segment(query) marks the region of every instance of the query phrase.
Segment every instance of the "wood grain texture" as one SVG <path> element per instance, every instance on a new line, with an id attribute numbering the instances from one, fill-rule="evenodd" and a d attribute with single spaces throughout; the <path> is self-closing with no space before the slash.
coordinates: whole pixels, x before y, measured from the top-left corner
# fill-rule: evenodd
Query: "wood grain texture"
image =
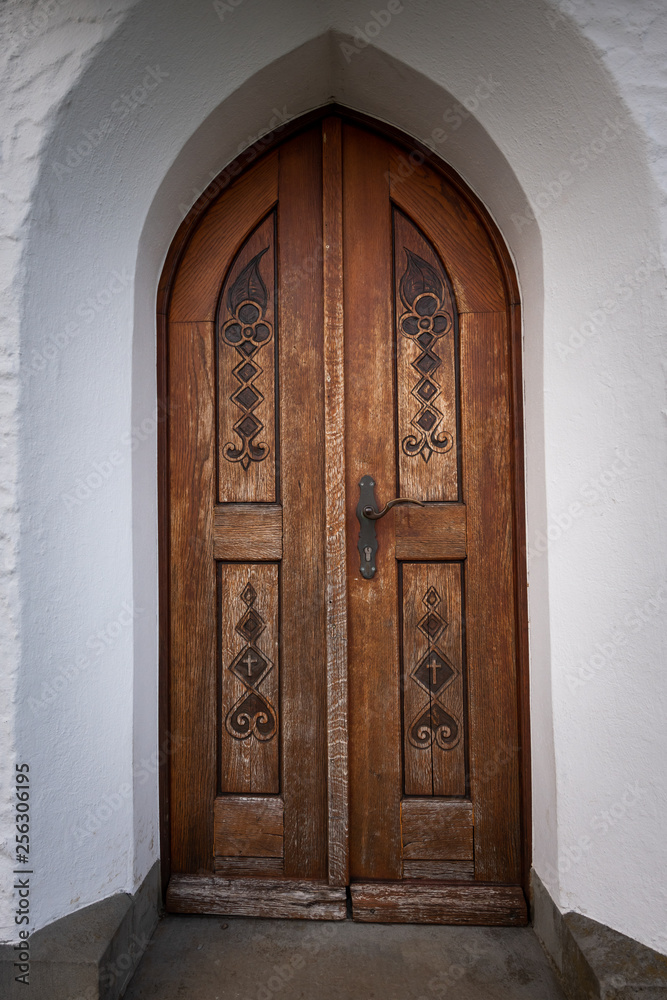
<path id="1" fill-rule="evenodd" d="M 279 259 L 279 326 L 286 334 L 279 339 L 281 456 L 283 519 L 283 544 L 281 612 L 282 643 L 281 647 L 283 728 L 282 765 L 285 812 L 285 875 L 297 877 L 326 878 L 327 860 L 326 721 L 326 553 L 323 351 L 321 132 L 319 128 L 297 136 L 280 149 L 280 200 L 278 208 Z"/>
<path id="2" fill-rule="evenodd" d="M 465 883 L 450 885 L 420 882 L 410 883 L 404 881 L 400 883 L 382 882 L 351 884 L 353 920 L 365 922 L 396 922 L 496 926 L 526 926 L 528 919 L 526 900 L 519 885 Z"/>
<path id="3" fill-rule="evenodd" d="M 323 151 L 323 242 L 325 434 L 326 474 L 326 584 L 327 654 L 328 850 L 328 880 L 331 885 L 347 885 L 349 877 L 348 703 L 346 542 L 345 503 L 345 429 L 342 204 L 342 125 L 339 118 L 324 119 L 322 129 Z"/>
<path id="4" fill-rule="evenodd" d="M 394 248 L 394 279 L 396 338 L 396 379 L 397 395 L 399 495 L 431 501 L 455 501 L 459 498 L 457 406 L 458 384 L 457 315 L 444 268 L 433 248 L 411 222 L 401 212 L 393 211 Z M 438 305 L 435 315 L 425 312 L 437 299 Z M 440 329 L 446 321 L 449 325 L 443 334 Z"/>
<path id="5" fill-rule="evenodd" d="M 321 920 L 344 920 L 346 916 L 346 893 L 344 888 L 329 886 L 326 882 L 314 880 L 243 878 L 227 879 L 223 877 L 175 874 L 170 880 L 166 901 L 166 909 L 170 912 L 193 913 L 209 913 L 240 916 Z"/>
<path id="6" fill-rule="evenodd" d="M 280 790 L 279 751 L 281 716 L 279 701 L 279 597 L 278 568 L 276 564 L 222 563 L 219 567 L 219 688 L 220 692 L 219 745 L 219 790 L 223 793 L 277 794 Z M 268 700 L 277 720 L 277 732 L 267 740 L 251 734 L 245 738 L 237 738 L 228 730 L 227 719 L 234 708 L 252 689 L 229 667 L 248 657 L 255 661 L 262 657 L 271 664 L 270 670 L 257 685 L 258 694 Z M 249 583 L 257 594 L 251 610 L 263 621 L 263 631 L 251 642 L 237 630 L 250 610 L 242 595 Z M 241 664 L 241 677 L 246 677 L 246 667 Z"/>
<path id="7" fill-rule="evenodd" d="M 397 507 L 394 512 L 396 540 L 395 545 L 396 559 L 409 561 L 430 560 L 436 561 L 465 559 L 467 550 L 466 523 L 466 511 L 465 504 L 452 503 L 442 504 L 429 504 L 424 508 L 413 506 Z"/>
<path id="8" fill-rule="evenodd" d="M 475 878 L 482 881 L 519 882 L 521 874 L 521 836 L 519 794 L 519 752 L 517 716 L 512 510 L 512 492 L 509 346 L 505 313 L 488 313 L 461 317 L 463 474 L 468 524 L 468 557 L 466 563 L 466 602 L 470 737 L 470 791 L 475 813 Z"/>
<path id="9" fill-rule="evenodd" d="M 280 858 L 283 856 L 283 801 L 278 797 L 225 796 L 216 798 L 214 805 L 214 836 L 216 861 L 218 856 L 234 856 Z"/>
<path id="10" fill-rule="evenodd" d="M 214 874 L 229 878 L 246 878 L 250 877 L 267 879 L 282 878 L 284 870 L 284 863 L 282 858 L 252 857 L 227 857 L 215 856 L 214 861 Z"/>
<path id="11" fill-rule="evenodd" d="M 377 576 L 365 581 L 359 573 L 357 502 L 359 497 L 358 483 L 364 474 L 372 474 L 377 483 L 376 496 L 380 505 L 396 495 L 396 472 L 392 342 L 391 216 L 386 177 L 389 165 L 389 148 L 384 141 L 348 125 L 343 129 L 344 209 L 343 223 L 345 272 L 344 301 L 346 323 L 345 376 L 347 515 L 349 612 L 348 616 L 350 753 L 350 872 L 352 877 L 400 879 L 400 794 L 401 790 L 400 705 L 398 674 L 397 566 L 394 550 L 394 518 L 390 515 L 377 522 Z"/>
<path id="12" fill-rule="evenodd" d="M 405 158 L 399 150 L 393 150 L 391 157 L 391 197 L 394 204 L 418 226 L 432 243 L 442 260 L 446 262 L 448 275 L 452 284 L 459 313 L 503 310 L 506 304 L 504 278 L 485 228 L 477 215 L 443 176 L 425 165 L 411 165 L 409 178 L 402 179 L 401 174 Z"/>
<path id="13" fill-rule="evenodd" d="M 213 323 L 171 324 L 169 334 L 170 436 L 170 473 L 171 477 L 170 536 L 171 570 L 170 581 L 171 644 L 170 653 L 170 736 L 173 748 L 170 773 L 171 855 L 173 867 L 186 871 L 212 867 L 213 809 L 216 787 L 215 763 L 216 701 L 215 567 L 212 550 L 212 534 L 215 470 Z"/>
<path id="14" fill-rule="evenodd" d="M 441 800 L 435 799 L 415 799 L 403 799 L 401 808 L 402 822 L 403 859 L 438 860 L 456 860 L 469 861 L 473 860 L 473 812 L 471 802 L 460 799 Z"/>
<path id="15" fill-rule="evenodd" d="M 227 561 L 279 561 L 282 557 L 282 509 L 281 505 L 225 504 L 214 507 L 214 521 L 213 554 L 215 559 Z"/>
<path id="16" fill-rule="evenodd" d="M 234 256 L 245 238 L 274 207 L 278 196 L 278 172 L 279 156 L 277 151 L 268 155 L 235 181 L 206 212 L 190 236 L 174 278 L 169 306 L 169 317 L 172 322 L 214 320 L 222 282 Z"/>
<path id="17" fill-rule="evenodd" d="M 403 861 L 403 877 L 407 880 L 439 880 L 452 882 L 474 880 L 474 862 L 457 860 L 449 861 L 435 860 L 408 860 Z"/>
<path id="18" fill-rule="evenodd" d="M 517 679 L 518 687 L 518 723 L 521 754 L 522 884 L 528 887 L 532 862 L 532 802 L 530 700 L 528 630 L 525 487 L 525 474 L 523 428 L 522 325 L 520 305 L 514 304 L 509 311 L 509 331 L 512 379 L 512 416 L 513 526 L 515 574 Z"/>
<path id="19" fill-rule="evenodd" d="M 462 640 L 461 564 L 404 563 L 402 567 L 403 619 L 403 681 L 404 789 L 406 795 L 461 796 L 466 794 L 466 718 L 464 697 L 465 675 Z M 431 730 L 433 741 L 429 746 L 415 736 L 420 728 L 419 722 L 427 711 L 436 719 L 444 711 L 454 722 L 458 741 L 450 747 L 446 738 L 441 746 L 439 732 Z"/>
<path id="20" fill-rule="evenodd" d="M 189 732 L 170 762 L 174 870 L 184 872 L 207 868 L 230 877 L 301 876 L 345 884 L 344 695 L 344 656 L 345 600 L 340 571 L 346 536 L 341 530 L 339 485 L 346 474 L 350 596 L 351 772 L 364 781 L 351 807 L 352 872 L 362 879 L 472 879 L 471 860 L 400 858 L 400 826 L 394 821 L 401 791 L 396 579 L 379 602 L 373 592 L 378 581 L 358 581 L 356 501 L 361 472 L 375 475 L 380 503 L 407 490 L 397 479 L 395 421 L 385 419 L 390 388 L 382 337 L 393 337 L 379 300 L 387 278 L 381 252 L 389 206 L 386 165 L 403 153 L 368 131 L 345 126 L 345 281 L 340 270 L 340 171 L 336 190 L 336 155 L 330 157 L 341 122 L 331 119 L 267 157 L 258 167 L 260 195 L 256 203 L 240 178 L 217 203 L 239 188 L 246 214 L 229 215 L 233 230 L 208 234 L 209 250 L 191 267 L 201 222 L 189 230 L 183 261 L 190 260 L 190 288 L 172 296 L 170 342 L 179 312 L 196 302 L 199 280 L 204 298 L 218 295 L 224 273 L 250 230 L 274 207 L 282 184 L 278 222 L 282 304 L 295 325 L 288 344 L 279 343 L 281 368 L 287 373 L 290 395 L 280 401 L 280 423 L 289 425 L 286 520 L 286 564 L 281 567 L 287 618 L 287 702 L 295 720 L 285 736 L 283 779 L 294 783 L 286 796 L 286 849 L 291 859 L 248 857 L 213 858 L 213 804 L 216 786 L 215 731 L 205 713 L 212 700 L 215 721 L 215 654 L 207 667 L 205 650 L 211 646 L 211 575 L 216 557 L 230 563 L 279 562 L 282 553 L 276 503 L 214 505 L 217 484 L 210 485 L 207 453 L 210 377 L 201 361 L 176 347 L 160 353 L 170 377 L 159 384 L 170 404 L 169 438 L 160 453 L 162 466 L 179 466 L 173 489 L 187 489 L 201 507 L 188 511 L 174 494 L 169 524 L 187 524 L 187 537 L 170 536 L 159 557 L 175 593 L 161 603 L 161 644 L 168 649 L 162 619 L 173 612 L 169 725 L 188 719 Z M 470 507 L 466 544 L 466 507 L 459 503 L 430 503 L 428 509 L 400 508 L 378 524 L 380 589 L 400 561 L 435 564 L 465 559 L 476 685 L 470 692 L 471 790 L 475 803 L 476 883 L 515 881 L 520 847 L 519 800 L 529 801 L 527 674 L 517 692 L 515 627 L 525 653 L 525 561 L 522 540 L 520 325 L 513 311 L 511 355 L 506 313 L 485 317 L 499 287 L 509 297 L 518 293 L 493 225 L 445 168 L 416 170 L 415 186 L 429 187 L 432 206 L 416 220 L 443 260 L 458 239 L 458 257 L 446 258 L 466 296 L 454 282 L 462 317 L 462 497 Z M 220 529 L 219 512 L 235 507 L 250 520 L 262 513 L 254 528 Z M 341 360 L 343 284 L 346 328 L 347 432 L 343 435 Z M 202 353 L 200 338 L 215 342 L 204 324 L 193 324 L 192 351 Z M 530 862 L 530 815 L 524 825 L 523 872 Z M 412 216 L 414 192 L 402 198 L 396 187 L 396 204 Z M 436 203 L 444 198 L 448 233 L 443 234 Z M 476 218 L 468 243 L 456 232 Z M 172 393 L 170 384 L 185 372 L 186 388 Z M 370 188 L 377 182 L 385 187 L 385 207 Z M 322 159 L 322 139 L 328 128 L 333 143 Z M 478 251 L 487 255 L 487 265 L 479 268 Z M 351 462 L 370 463 L 350 474 Z M 217 228 L 228 226 L 221 212 Z M 387 153 L 382 172 L 376 163 Z M 512 452 L 511 431 L 519 440 Z"/>
<path id="21" fill-rule="evenodd" d="M 276 328 L 275 301 L 275 213 L 271 213 L 248 237 L 234 259 L 223 284 L 216 323 L 218 406 L 218 498 L 220 502 L 272 502 L 277 499 L 276 484 L 278 445 L 276 434 L 276 396 L 275 347 L 279 332 Z M 246 327 L 230 304 L 230 294 L 235 302 L 242 297 L 240 309 L 257 307 L 259 320 Z M 225 332 L 230 325 L 238 337 L 242 327 L 266 338 L 264 342 L 256 343 L 251 333 L 236 344 L 228 342 Z M 262 426 L 256 436 L 241 433 L 237 427 L 246 420 L 255 421 Z M 250 282 L 243 274 L 255 259 L 257 271 Z M 266 457 L 244 464 L 256 450 Z M 243 455 L 240 460 L 231 460 L 234 455 Z M 255 351 L 249 357 L 245 349 Z"/>

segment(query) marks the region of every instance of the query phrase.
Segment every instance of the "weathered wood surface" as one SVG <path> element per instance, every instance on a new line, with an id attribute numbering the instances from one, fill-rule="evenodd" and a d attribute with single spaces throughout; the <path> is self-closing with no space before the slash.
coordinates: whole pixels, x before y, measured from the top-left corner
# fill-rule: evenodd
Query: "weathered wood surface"
<path id="1" fill-rule="evenodd" d="M 218 724 L 219 740 L 219 790 L 224 793 L 277 794 L 280 790 L 280 739 L 281 715 L 280 709 L 279 596 L 279 572 L 276 563 L 222 563 L 218 565 L 219 581 L 219 668 L 220 716 Z M 258 739 L 253 735 L 238 739 L 227 727 L 228 715 L 244 696 L 251 694 L 252 688 L 242 681 L 247 674 L 247 662 L 262 662 L 262 658 L 272 665 L 257 686 L 258 695 L 266 699 L 275 716 L 276 732 L 270 739 Z M 261 620 L 263 630 L 251 644 L 236 630 L 250 609 L 242 596 L 249 583 L 256 595 L 251 609 Z M 235 662 L 240 668 L 240 677 L 229 668 Z M 246 661 L 240 665 L 239 657 Z"/>
<path id="2" fill-rule="evenodd" d="M 233 183 L 210 208 L 192 234 L 174 277 L 169 308 L 170 321 L 214 321 L 223 278 L 245 236 L 251 233 L 278 201 L 278 181 L 279 153 L 275 150 Z"/>
<path id="3" fill-rule="evenodd" d="M 248 238 L 236 256 L 223 284 L 216 323 L 217 348 L 218 424 L 218 501 L 223 502 L 274 502 L 276 498 L 276 475 L 279 443 L 276 434 L 276 412 L 275 345 L 280 335 L 275 308 L 275 213 L 272 212 Z M 262 327 L 270 331 L 265 341 L 256 346 L 253 340 L 243 340 L 238 344 L 229 344 L 223 334 L 228 323 L 236 326 L 240 334 L 240 319 L 230 305 L 230 295 L 237 300 L 242 297 L 246 302 L 244 308 L 258 309 Z M 260 461 L 251 461 L 246 468 L 240 460 L 230 460 L 229 453 L 243 452 L 247 437 L 233 428 L 245 419 L 256 420 L 262 426 L 253 445 L 268 451 Z M 257 374 L 241 379 L 234 372 L 244 369 Z M 249 344 L 257 349 L 249 358 L 242 348 Z M 251 268 L 252 281 L 243 275 Z M 246 329 L 260 329 L 258 325 Z"/>
<path id="4" fill-rule="evenodd" d="M 214 808 L 214 834 L 216 862 L 219 856 L 235 856 L 281 858 L 283 854 L 283 802 L 279 797 L 226 796 L 216 798 Z"/>
<path id="5" fill-rule="evenodd" d="M 396 495 L 395 412 L 392 330 L 392 247 L 391 214 L 388 193 L 389 146 L 382 139 L 347 125 L 343 128 L 344 211 L 343 222 L 345 274 L 344 297 L 346 342 L 345 353 L 346 462 L 349 614 L 348 618 L 350 753 L 350 872 L 352 877 L 401 878 L 400 839 L 401 748 L 398 671 L 397 568 L 394 549 L 395 519 L 390 515 L 376 522 L 378 542 L 377 573 L 372 581 L 361 578 L 359 568 L 357 504 L 361 477 L 370 473 L 377 483 L 376 496 L 381 505 Z"/>
<path id="6" fill-rule="evenodd" d="M 403 877 L 407 880 L 438 880 L 449 881 L 474 880 L 474 863 L 470 861 L 451 860 L 453 861 L 412 860 L 408 859 L 403 861 Z"/>
<path id="7" fill-rule="evenodd" d="M 210 913 L 240 916 L 324 920 L 346 920 L 346 891 L 344 887 L 329 886 L 326 882 L 314 880 L 244 878 L 174 874 L 170 880 L 166 901 L 166 909 L 170 912 L 193 913 Z"/>
<path id="8" fill-rule="evenodd" d="M 469 861 L 473 859 L 473 817 L 472 804 L 467 800 L 419 799 L 403 799 L 401 807 L 403 851 L 403 859 L 438 860 L 464 860 Z"/>
<path id="9" fill-rule="evenodd" d="M 282 506 L 273 504 L 225 504 L 214 507 L 214 524 L 213 555 L 215 559 L 227 561 L 276 561 L 282 559 Z"/>
<path id="10" fill-rule="evenodd" d="M 260 878 L 282 878 L 284 870 L 283 858 L 248 857 L 229 857 L 215 856 L 214 861 L 214 871 L 216 875 L 228 878 L 245 878 L 249 877 Z"/>
<path id="11" fill-rule="evenodd" d="M 461 563 L 403 563 L 402 568 L 403 659 L 404 763 L 404 787 L 406 795 L 445 796 L 462 796 L 466 794 L 466 735 L 467 723 L 464 702 L 465 671 L 462 650 Z M 440 746 L 441 732 L 435 725 L 439 716 L 446 719 L 452 734 L 452 746 L 445 740 Z M 451 803 L 441 802 L 432 804 L 431 810 L 443 809 L 443 817 L 450 815 Z M 403 804 L 404 824 L 407 809 L 412 807 L 408 799 Z M 431 745 L 421 739 L 417 735 L 431 736 Z M 428 729 L 424 730 L 423 721 L 431 716 Z M 435 857 L 460 857 L 440 854 Z M 435 603 L 426 604 L 427 598 Z"/>
<path id="12" fill-rule="evenodd" d="M 349 874 L 348 706 L 347 611 L 345 493 L 345 434 L 342 205 L 342 127 L 340 118 L 324 119 L 322 128 L 323 150 L 323 269 L 324 311 L 324 384 L 326 476 L 326 562 L 328 815 L 328 880 L 331 885 L 347 885 Z"/>
<path id="13" fill-rule="evenodd" d="M 353 919 L 362 922 L 392 922 L 503 926 L 525 926 L 528 919 L 525 897 L 519 885 L 509 885 L 472 883 L 453 885 L 420 882 L 410 883 L 404 881 L 400 883 L 382 882 L 358 883 L 351 885 Z"/>
<path id="14" fill-rule="evenodd" d="M 503 310 L 506 305 L 504 276 L 498 260 L 490 245 L 488 234 L 478 215 L 450 184 L 425 164 L 411 166 L 410 178 L 401 179 L 401 151 L 394 149 L 391 155 L 391 198 L 393 203 L 419 226 L 433 244 L 440 258 L 444 262 L 452 284 L 459 313 Z"/>
<path id="15" fill-rule="evenodd" d="M 457 378 L 458 355 L 456 339 L 457 321 L 455 304 L 451 296 L 445 271 L 431 244 L 401 212 L 393 211 L 396 338 L 396 367 L 399 485 L 399 495 L 430 501 L 456 501 L 459 497 L 458 469 Z M 434 314 L 423 312 L 437 301 L 439 306 Z M 420 420 L 436 421 L 431 427 L 420 424 Z M 421 445 L 423 451 L 413 453 Z M 445 321 L 450 325 L 443 332 Z"/>
<path id="16" fill-rule="evenodd" d="M 461 318 L 462 421 L 464 495 L 467 499 L 468 554 L 465 566 L 470 745 L 470 790 L 475 816 L 475 870 L 478 881 L 520 882 L 521 874 L 521 841 L 514 586 L 514 555 L 512 521 L 512 468 L 509 348 L 506 314 L 502 313 L 467 314 Z"/>
<path id="17" fill-rule="evenodd" d="M 324 434 L 322 240 L 322 142 L 320 128 L 301 133 L 280 149 L 280 198 L 278 208 L 279 257 L 279 295 L 281 327 L 286 333 L 279 340 L 281 464 L 281 499 L 283 507 L 283 543 L 281 613 L 282 785 L 285 808 L 285 874 L 291 877 L 324 879 L 327 873 L 326 659 L 326 535 Z"/>
<path id="18" fill-rule="evenodd" d="M 170 500 L 170 729 L 180 738 L 169 761 L 174 872 L 213 870 L 243 877 L 257 888 L 263 874 L 343 885 L 348 877 L 348 831 L 352 878 L 387 882 L 413 877 L 420 886 L 449 876 L 471 885 L 470 835 L 474 846 L 474 888 L 506 888 L 520 878 L 519 743 L 526 744 L 527 722 L 517 722 L 516 625 L 526 620 L 515 613 L 522 524 L 512 482 L 519 473 L 511 432 L 520 436 L 520 388 L 510 361 L 506 273 L 479 212 L 443 174 L 424 165 L 402 180 L 396 171 L 402 152 L 370 131 L 329 118 L 267 156 L 223 194 L 193 231 L 175 273 L 169 311 L 168 365 Z M 216 652 L 216 558 L 218 567 L 218 612 L 232 590 L 221 585 L 222 574 L 251 564 L 259 582 L 263 569 L 280 577 L 281 650 L 270 658 L 284 669 L 278 716 L 284 725 L 280 782 L 284 801 L 284 860 L 254 855 L 214 858 L 214 802 L 226 765 L 216 776 L 216 738 L 226 719 L 218 703 L 228 662 Z M 458 595 L 449 609 L 467 629 L 469 690 L 462 707 L 469 722 L 469 793 L 474 803 L 475 829 L 465 834 L 464 859 L 442 855 L 442 823 L 430 838 L 408 834 L 406 859 L 402 859 L 400 808 L 402 784 L 398 560 L 444 574 L 443 589 Z M 222 279 L 247 236 L 275 209 L 277 216 L 278 301 L 282 326 L 275 340 L 279 391 L 280 485 L 267 503 L 220 503 L 216 482 L 214 320 Z M 400 239 L 392 246 L 392 203 L 421 230 L 412 252 L 446 267 L 460 312 L 461 395 L 459 441 L 461 466 L 456 503 L 451 470 L 440 484 L 432 477 L 436 453 L 404 487 L 395 384 L 408 384 L 410 359 L 405 355 L 402 376 L 394 370 L 392 270 L 403 251 Z M 373 581 L 361 580 L 356 546 L 358 481 L 365 472 L 375 476 L 379 502 L 422 487 L 432 499 L 426 509 L 399 508 L 378 523 L 378 574 Z M 348 827 L 345 757 L 345 580 L 341 571 L 347 548 L 350 802 Z M 454 788 L 431 768 L 431 796 Z M 445 582 L 464 565 L 463 591 Z M 414 650 L 403 651 L 407 679 Z M 450 372 L 457 358 L 441 354 Z M 516 922 L 516 912 L 507 910 L 505 922 Z M 529 770 L 521 772 L 528 796 Z"/>
<path id="19" fill-rule="evenodd" d="M 432 561 L 465 559 L 467 550 L 466 531 L 466 504 L 452 503 L 440 504 L 430 503 L 424 508 L 414 506 L 399 506 L 394 511 L 396 539 L 396 559 L 408 561 L 428 560 Z"/>
<path id="20" fill-rule="evenodd" d="M 169 734 L 174 748 L 170 763 L 171 858 L 175 870 L 195 871 L 201 868 L 212 869 L 213 803 L 216 791 L 216 593 L 215 564 L 212 556 L 215 456 L 213 323 L 172 323 L 170 327 L 169 380 L 171 397 L 170 448 L 171 499 L 170 512 L 170 605 L 171 617 Z"/>

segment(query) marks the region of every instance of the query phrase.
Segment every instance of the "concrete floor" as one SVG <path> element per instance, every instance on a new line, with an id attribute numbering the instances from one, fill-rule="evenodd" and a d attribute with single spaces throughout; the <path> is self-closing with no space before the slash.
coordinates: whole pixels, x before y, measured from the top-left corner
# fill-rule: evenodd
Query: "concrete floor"
<path id="1" fill-rule="evenodd" d="M 302 1000 L 441 1000 L 566 1000 L 532 929 L 362 924 L 346 922 L 319 922 L 169 915 L 162 920 L 125 994 L 126 1000 Z"/>

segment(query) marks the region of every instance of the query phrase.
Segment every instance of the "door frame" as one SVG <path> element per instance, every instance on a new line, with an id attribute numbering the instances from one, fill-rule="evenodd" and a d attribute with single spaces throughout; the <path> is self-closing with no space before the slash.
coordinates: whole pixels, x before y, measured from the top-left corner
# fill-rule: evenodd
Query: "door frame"
<path id="1" fill-rule="evenodd" d="M 179 264 L 192 236 L 202 217 L 233 181 L 249 167 L 290 137 L 332 115 L 376 133 L 405 150 L 407 165 L 424 163 L 444 177 L 480 220 L 495 251 L 505 286 L 508 308 L 509 350 L 511 371 L 512 449 L 511 454 L 518 720 L 520 745 L 520 782 L 522 886 L 528 896 L 532 849 L 531 772 L 525 492 L 521 308 L 518 281 L 510 253 L 500 232 L 485 207 L 454 170 L 427 147 L 400 130 L 356 111 L 331 103 L 290 121 L 264 140 L 259 140 L 240 154 L 205 189 L 182 221 L 169 248 L 159 281 L 157 295 L 157 405 L 161 418 L 158 422 L 157 460 L 158 500 L 159 680 L 158 725 L 160 748 L 167 747 L 169 739 L 169 643 L 170 597 L 169 592 L 170 562 L 169 539 L 169 425 L 167 316 L 173 283 Z M 160 862 L 163 897 L 171 874 L 169 789 L 170 769 L 169 752 L 159 753 Z"/>

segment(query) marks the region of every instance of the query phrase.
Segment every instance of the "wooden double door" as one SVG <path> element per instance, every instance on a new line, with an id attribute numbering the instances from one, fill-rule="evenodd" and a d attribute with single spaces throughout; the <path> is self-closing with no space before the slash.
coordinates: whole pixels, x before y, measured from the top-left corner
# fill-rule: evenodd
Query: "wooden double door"
<path id="1" fill-rule="evenodd" d="M 349 906 L 355 920 L 511 924 L 527 920 L 522 888 L 521 745 L 518 710 L 516 514 L 511 332 L 515 299 L 491 229 L 451 178 L 367 128 L 333 114 L 303 128 L 246 170 L 200 215 L 172 268 L 164 313 L 168 410 L 168 678 L 170 870 L 166 906 L 174 911 L 343 919 Z M 396 505 L 380 518 L 367 517 L 398 496 L 422 502 Z"/>

